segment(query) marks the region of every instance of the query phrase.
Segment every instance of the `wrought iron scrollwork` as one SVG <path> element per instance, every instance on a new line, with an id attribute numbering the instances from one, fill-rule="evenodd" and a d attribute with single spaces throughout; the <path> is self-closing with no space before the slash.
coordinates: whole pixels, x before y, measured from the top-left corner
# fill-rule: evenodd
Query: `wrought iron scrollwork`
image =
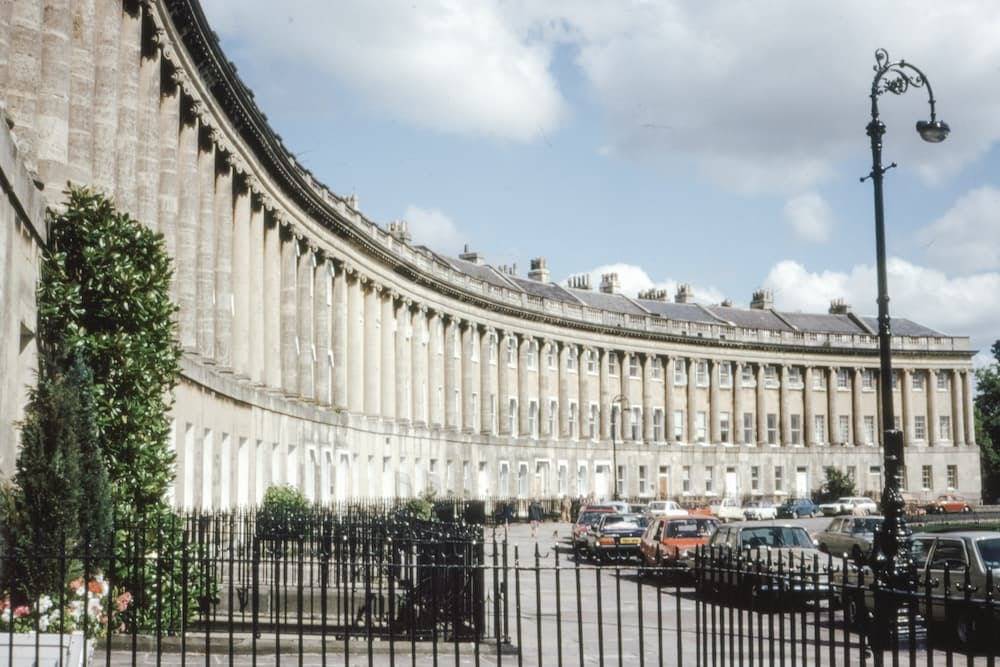
<path id="1" fill-rule="evenodd" d="M 875 51 L 875 63 L 872 68 L 875 73 L 872 85 L 871 94 L 873 105 L 878 96 L 887 93 L 901 95 L 913 88 L 927 88 L 932 122 L 935 118 L 935 100 L 931 86 L 925 74 L 919 68 L 904 60 L 892 61 L 886 49 L 880 48 Z"/>

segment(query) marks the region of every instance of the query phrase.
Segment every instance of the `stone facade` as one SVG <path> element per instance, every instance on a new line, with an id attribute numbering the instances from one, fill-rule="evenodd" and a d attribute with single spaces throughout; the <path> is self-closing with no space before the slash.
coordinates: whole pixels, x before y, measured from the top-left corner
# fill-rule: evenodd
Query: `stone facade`
<path id="1" fill-rule="evenodd" d="M 568 288 L 550 284 L 544 261 L 535 261 L 528 280 L 481 263 L 473 252 L 453 260 L 409 244 L 403 223 L 384 229 L 362 216 L 355 198 L 341 198 L 324 187 L 286 151 L 219 48 L 195 0 L 15 0 L 0 7 L 0 96 L 15 123 L 14 134 L 29 169 L 37 169 L 46 202 L 57 207 L 65 180 L 101 188 L 163 237 L 177 268 L 173 287 L 185 361 L 173 413 L 178 472 L 173 498 L 180 507 L 218 508 L 253 503 L 270 483 L 291 483 L 320 502 L 360 495 L 413 495 L 429 487 L 461 495 L 610 495 L 616 480 L 625 495 L 802 495 L 818 485 L 827 464 L 852 471 L 862 491 L 877 493 L 880 481 L 877 346 L 872 323 L 835 304 L 830 314 L 812 316 L 774 311 L 766 293 L 755 294 L 752 309 L 698 306 L 683 289 L 672 304 L 655 292 L 633 299 L 617 293 L 614 275 L 596 293 L 581 279 Z M 952 487 L 971 498 L 980 496 L 979 460 L 972 426 L 971 357 L 967 338 L 947 336 L 900 319 L 894 343 L 900 381 L 894 393 L 907 439 L 907 489 L 929 494 Z M 6 326 L 0 346 L 6 360 L 19 343 Z M 19 275 L 33 276 L 35 255 L 21 253 Z M 3 434 L 10 432 L 11 399 L 3 395 Z M 15 288 L 5 273 L 2 295 Z"/>

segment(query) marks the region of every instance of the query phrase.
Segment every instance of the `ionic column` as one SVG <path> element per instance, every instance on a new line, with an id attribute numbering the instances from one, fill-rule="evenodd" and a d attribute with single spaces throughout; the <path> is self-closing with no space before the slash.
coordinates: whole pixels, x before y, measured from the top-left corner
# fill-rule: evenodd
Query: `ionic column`
<path id="1" fill-rule="evenodd" d="M 711 443 L 716 444 L 721 442 L 720 402 L 719 391 L 719 361 L 715 359 L 708 360 L 709 382 L 709 411 L 710 439 Z M 732 426 L 732 418 L 730 421 Z"/>
<path id="2" fill-rule="evenodd" d="M 451 429 L 460 428 L 461 406 L 456 404 L 455 397 L 455 390 L 459 389 L 460 375 L 460 360 L 456 361 L 454 353 L 458 335 L 459 323 L 454 316 L 445 315 L 445 323 L 443 353 L 444 379 L 443 392 L 445 427 Z"/>
<path id="3" fill-rule="evenodd" d="M 387 419 L 395 419 L 397 415 L 396 395 L 397 371 L 395 364 L 395 336 L 402 337 L 401 323 L 395 319 L 394 300 L 396 296 L 391 290 L 384 290 L 381 297 L 381 360 L 380 369 L 381 409 L 380 414 Z"/>
<path id="4" fill-rule="evenodd" d="M 496 330 L 488 326 L 480 331 L 480 423 L 479 428 L 481 433 L 492 435 L 492 427 L 491 412 L 496 394 L 496 377 L 497 365 L 501 363 L 500 355 L 495 351 L 497 364 L 490 362 L 491 349 L 494 351 Z"/>
<path id="5" fill-rule="evenodd" d="M 507 351 L 511 334 L 507 331 L 501 331 L 498 353 L 498 431 L 499 435 L 517 435 L 510 433 L 509 425 L 510 413 L 509 409 L 510 387 L 510 370 L 507 359 Z"/>
<path id="6" fill-rule="evenodd" d="M 92 154 L 93 161 L 92 176 L 94 186 L 109 194 L 115 193 L 117 151 L 112 148 L 116 146 L 116 137 L 118 129 L 119 41 L 122 37 L 122 6 L 119 2 L 97 1 L 96 8 L 95 68 L 93 74 L 93 107 L 87 111 L 92 114 Z M 15 53 L 32 53 L 16 42 L 17 32 L 12 31 L 11 50 Z M 15 7 L 28 7 L 35 3 L 15 3 Z M 93 109 L 100 109 L 101 113 L 93 113 Z M 12 101 L 14 97 L 8 96 L 8 102 Z"/>
<path id="7" fill-rule="evenodd" d="M 652 369 L 655 356 L 651 354 L 642 354 L 642 395 L 643 417 L 643 438 L 646 443 L 651 443 L 654 441 L 653 406 L 653 386 Z"/>
<path id="8" fill-rule="evenodd" d="M 38 37 L 41 45 L 40 80 L 36 81 L 37 89 L 37 164 L 41 181 L 58 186 L 53 198 L 62 198 L 58 193 L 65 186 L 67 160 L 71 49 L 70 44 L 73 16 L 70 0 L 47 0 L 43 3 L 44 7 L 41 33 Z"/>
<path id="9" fill-rule="evenodd" d="M 93 183 L 93 142 L 92 129 L 95 113 L 94 97 L 95 93 L 96 21 L 97 11 L 94 0 L 86 2 L 73 2 L 72 24 L 76 29 L 71 31 L 71 78 L 69 94 L 68 179 L 77 184 Z M 178 109 L 179 94 L 176 86 L 170 85 L 166 91 L 161 106 L 160 146 L 164 149 L 172 142 L 174 149 L 174 168 L 176 168 L 177 135 L 179 126 Z M 10 46 L 0 36 L 0 48 L 5 54 L 0 56 L 0 89 L 6 89 L 4 60 Z M 161 152 L 161 180 L 168 175 L 170 167 L 163 164 L 163 156 Z M 166 239 L 169 256 L 175 257 L 173 243 Z M 174 191 L 174 214 L 176 214 L 176 189 Z M 0 104 L 5 93 L 0 92 Z M 0 24 L 5 23 L 5 17 L 0 19 Z M 176 173 L 171 177 L 176 183 Z M 0 27 L 0 34 L 6 32 Z M 10 10 L 0 10 L 1 14 Z"/>
<path id="10" fill-rule="evenodd" d="M 213 360 L 215 355 L 215 275 L 216 227 L 214 223 L 214 204 L 216 169 L 215 149 L 208 137 L 208 131 L 202 128 L 199 141 L 200 146 L 198 164 L 200 188 L 199 195 L 199 209 L 197 225 L 198 235 L 197 299 L 198 305 L 198 351 L 205 360 Z"/>
<path id="11" fill-rule="evenodd" d="M 428 355 L 429 361 L 429 378 L 428 382 L 430 423 L 436 427 L 442 427 L 444 423 L 444 398 L 445 376 L 442 355 L 444 351 L 443 337 L 442 315 L 437 311 L 432 311 L 428 317 L 429 335 Z"/>
<path id="12" fill-rule="evenodd" d="M 314 327 L 313 316 L 314 255 L 313 250 L 301 239 L 295 247 L 298 253 L 297 262 L 296 303 L 297 319 L 296 334 L 298 338 L 297 362 L 298 388 L 298 395 L 307 400 L 315 398 L 313 331 Z"/>
<path id="13" fill-rule="evenodd" d="M 779 408 L 780 444 L 787 447 L 791 445 L 791 430 L 790 407 L 789 396 L 788 392 L 790 380 L 790 368 L 783 363 L 780 367 Z"/>
<path id="14" fill-rule="evenodd" d="M 912 445 L 914 441 L 914 424 L 911 403 L 912 377 L 912 372 L 908 367 L 901 370 L 901 419 L 902 429 L 904 433 L 904 444 L 908 446 Z"/>
<path id="15" fill-rule="evenodd" d="M 160 172 L 159 163 L 159 111 L 161 92 L 161 73 L 160 50 L 151 37 L 142 46 L 138 67 L 138 74 L 136 168 L 136 218 L 152 230 L 158 230 L 158 192 Z M 148 15 L 150 10 L 143 6 L 142 11 L 147 15 L 145 20 L 150 20 Z"/>
<path id="16" fill-rule="evenodd" d="M 216 190 L 214 200 L 214 221 L 216 238 L 215 261 L 215 332 L 215 359 L 220 368 L 233 369 L 232 347 L 233 343 L 233 296 L 232 277 L 233 255 L 233 182 L 232 169 L 227 163 L 225 156 L 217 155 L 218 159 L 215 184 Z"/>
<path id="17" fill-rule="evenodd" d="M 840 442 L 836 400 L 837 392 L 837 369 L 833 367 L 826 368 L 827 378 L 827 417 L 828 441 L 830 445 Z"/>
<path id="18" fill-rule="evenodd" d="M 316 252 L 316 268 L 313 273 L 313 338 L 315 349 L 314 380 L 316 402 L 323 406 L 332 405 L 331 368 L 331 353 L 330 349 L 332 312 L 332 287 L 331 282 L 332 262 L 320 252 Z"/>
<path id="19" fill-rule="evenodd" d="M 610 402 L 612 397 L 609 364 L 609 355 L 614 354 L 610 350 L 598 349 L 599 359 L 599 403 L 600 425 L 600 440 L 609 440 L 611 431 L 610 426 L 611 407 Z"/>
<path id="20" fill-rule="evenodd" d="M 552 417 L 551 412 L 550 400 L 551 384 L 547 359 L 550 346 L 554 344 L 551 340 L 543 340 L 539 348 L 538 361 L 539 421 L 539 438 L 548 438 L 553 435 L 549 428 L 549 422 Z"/>
<path id="21" fill-rule="evenodd" d="M 622 442 L 633 440 L 631 430 L 631 423 L 632 419 L 630 397 L 630 381 L 628 367 L 631 354 L 624 352 L 620 355 L 618 364 L 620 384 L 620 395 L 626 398 L 625 403 L 618 403 L 620 419 L 620 438 Z"/>
<path id="22" fill-rule="evenodd" d="M 666 356 L 664 366 L 664 382 L 665 442 L 674 442 L 674 433 L 676 425 L 674 419 L 674 409 L 673 405 L 674 387 L 675 359 L 671 356 Z"/>
<path id="23" fill-rule="evenodd" d="M 589 425 L 590 415 L 590 395 L 591 391 L 590 386 L 590 375 L 586 366 L 586 357 L 588 353 L 588 348 L 581 347 L 578 351 L 578 362 L 577 366 L 578 380 L 578 429 L 581 439 L 590 437 L 589 426 L 585 427 L 585 423 Z M 599 432 L 599 424 L 595 427 L 595 432 Z"/>
<path id="24" fill-rule="evenodd" d="M 349 283 L 348 275 L 342 263 L 338 262 L 331 265 L 333 272 L 333 306 L 332 343 L 333 365 L 333 405 L 339 410 L 346 410 L 349 406 L 349 400 L 348 381 L 350 364 L 348 360 L 350 319 L 349 310 L 350 299 L 348 287 Z"/>
<path id="25" fill-rule="evenodd" d="M 282 352 L 281 333 L 282 311 L 281 301 L 282 261 L 282 229 L 271 212 L 264 212 L 264 249 L 263 282 L 264 309 L 260 318 L 265 321 L 263 332 L 264 338 L 264 382 L 269 388 L 278 389 L 282 386 Z"/>
<path id="26" fill-rule="evenodd" d="M 410 338 L 413 334 L 410 309 L 412 304 L 409 299 L 400 297 L 396 299 L 394 320 L 396 325 L 394 344 L 395 368 L 396 375 L 395 388 L 396 416 L 400 421 L 407 422 L 412 420 L 412 401 L 411 397 L 413 380 L 412 376 L 411 343 Z"/>
<path id="27" fill-rule="evenodd" d="M 936 397 L 937 393 L 937 372 L 934 368 L 927 371 L 927 382 L 925 388 L 927 400 L 927 439 L 926 444 L 929 446 L 934 446 L 940 438 Z"/>
<path id="28" fill-rule="evenodd" d="M 964 411 L 963 404 L 964 384 L 959 370 L 955 368 L 952 372 L 951 392 L 952 406 L 952 412 L 953 446 L 959 446 L 965 443 Z"/>
<path id="29" fill-rule="evenodd" d="M 804 436 L 803 441 L 804 446 L 808 447 L 813 445 L 816 439 L 813 400 L 813 368 L 810 366 L 805 366 L 803 373 L 803 421 L 803 432 Z"/>
<path id="30" fill-rule="evenodd" d="M 281 304 L 280 308 L 281 328 L 281 370 L 282 388 L 286 395 L 295 395 L 298 391 L 298 366 L 297 333 L 298 326 L 297 307 L 298 296 L 297 285 L 298 262 L 297 251 L 298 241 L 290 230 L 283 229 L 281 239 Z"/>
<path id="31" fill-rule="evenodd" d="M 520 339 L 518 365 L 518 409 L 519 433 L 523 436 L 531 436 L 529 425 L 529 396 L 530 386 L 528 365 L 527 361 L 529 349 L 533 341 L 530 336 L 522 335 Z M 536 352 L 536 369 L 540 363 Z"/>
<path id="32" fill-rule="evenodd" d="M 43 3 L 36 1 L 7 3 L 4 9 L 10 16 L 10 35 L 9 50 L 6 56 L 9 60 L 5 93 L 8 112 L 17 124 L 15 132 L 19 148 L 31 168 L 35 163 L 38 137 L 37 120 L 38 102 L 37 98 L 38 84 L 41 74 Z M 121 26 L 115 25 L 116 38 Z M 114 136 L 113 131 L 110 135 L 113 146 Z M 101 30 L 99 25 L 99 35 L 103 36 Z"/>
<path id="33" fill-rule="evenodd" d="M 762 446 L 768 444 L 767 429 L 767 415 L 765 385 L 765 364 L 758 362 L 756 370 L 756 392 L 757 442 Z"/>
<path id="34" fill-rule="evenodd" d="M 430 351 L 427 314 L 427 307 L 422 305 L 414 305 L 410 313 L 413 324 L 411 339 L 411 352 L 412 378 L 413 382 L 412 391 L 413 398 L 412 419 L 416 425 L 424 426 L 428 424 L 430 419 L 430 414 L 428 392 L 431 385 L 429 374 L 429 351 Z"/>
<path id="35" fill-rule="evenodd" d="M 862 403 L 862 377 L 863 373 L 861 368 L 854 368 L 853 372 L 852 395 L 852 407 L 854 430 L 854 441 L 855 445 L 860 445 L 866 443 L 867 439 L 867 434 L 864 427 L 864 421 Z"/>
<path id="36" fill-rule="evenodd" d="M 245 311 L 249 329 L 247 345 L 249 350 L 247 372 L 253 383 L 266 384 L 266 361 L 267 356 L 265 336 L 265 329 L 274 312 L 270 308 L 266 298 L 266 288 L 264 282 L 266 255 L 265 228 L 265 212 L 258 198 L 251 196 L 249 231 L 250 236 L 248 254 L 249 265 L 246 291 Z"/>
<path id="37" fill-rule="evenodd" d="M 474 433 L 478 426 L 475 421 L 473 394 L 479 393 L 479 383 L 475 377 L 475 364 L 473 360 L 473 349 L 478 347 L 476 325 L 470 322 L 465 322 L 459 333 L 462 337 L 462 345 L 461 372 L 462 370 L 461 389 L 462 414 L 460 426 L 465 432 Z M 482 396 L 480 396 L 480 409 L 482 406 Z"/>
<path id="38" fill-rule="evenodd" d="M 686 359 L 687 367 L 687 420 L 688 424 L 687 433 L 687 441 L 694 444 L 697 440 L 697 401 L 696 397 L 697 381 L 697 366 L 699 360 L 691 358 Z"/>
<path id="39" fill-rule="evenodd" d="M 157 208 L 158 228 L 164 239 L 164 248 L 168 256 L 175 259 L 175 270 L 171 283 L 171 297 L 176 303 L 179 277 L 177 273 L 177 222 L 180 192 L 178 174 L 180 151 L 179 145 L 180 121 L 180 94 L 178 86 L 168 79 L 163 82 L 164 89 L 159 105 L 157 124 L 158 152 L 158 177 Z M 69 153 L 70 167 L 70 177 L 79 183 L 89 182 L 90 160 L 90 121 L 79 125 L 75 115 L 80 112 L 75 101 L 71 100 L 71 116 Z M 85 87 L 77 83 L 78 74 L 74 63 L 73 86 L 72 90 L 76 91 Z M 92 94 L 92 84 L 84 97 L 90 101 Z"/>
<path id="40" fill-rule="evenodd" d="M 739 445 L 744 444 L 743 439 L 743 415 L 744 409 L 743 405 L 742 376 L 743 363 L 738 361 L 732 363 L 733 369 L 732 373 L 733 409 L 733 415 L 731 419 L 731 430 L 734 444 Z"/>
<path id="41" fill-rule="evenodd" d="M 118 79 L 117 118 L 118 123 L 115 138 L 115 152 L 116 178 L 115 197 L 120 206 L 132 214 L 136 214 L 136 167 L 137 121 L 141 23 L 138 8 L 131 12 L 127 2 L 121 16 L 117 75 Z"/>
<path id="42" fill-rule="evenodd" d="M 962 373 L 963 383 L 964 403 L 965 413 L 964 417 L 965 433 L 965 443 L 969 446 L 976 446 L 975 427 L 975 416 L 974 395 L 972 389 L 972 371 L 967 369 Z"/>
<path id="43" fill-rule="evenodd" d="M 250 286 L 252 278 L 251 253 L 251 246 L 253 235 L 251 224 L 251 195 L 244 178 L 240 177 L 236 184 L 233 211 L 232 256 L 232 289 L 233 297 L 232 320 L 232 360 L 234 371 L 251 378 L 251 348 L 253 336 L 251 329 L 250 304 Z"/>
<path id="44" fill-rule="evenodd" d="M 367 279 L 362 276 L 354 268 L 349 268 L 347 275 L 347 316 L 347 401 L 350 412 L 358 414 L 365 410 L 365 333 L 364 329 L 365 315 L 365 294 Z"/>
<path id="45" fill-rule="evenodd" d="M 569 422 L 570 400 L 570 386 L 568 370 L 568 358 L 576 353 L 573 346 L 562 343 L 556 343 L 559 347 L 557 355 L 558 401 L 559 412 L 558 417 L 557 434 L 552 435 L 565 439 L 572 438 L 574 434 L 570 433 Z M 580 402 L 578 399 L 578 422 L 580 412 L 579 408 Z M 579 365 L 577 365 L 577 372 L 580 372 Z"/>
<path id="46" fill-rule="evenodd" d="M 198 304 L 197 294 L 199 186 L 198 124 L 196 119 L 186 108 L 179 130 L 178 153 L 178 186 L 177 239 L 175 259 L 176 296 L 179 309 L 178 318 L 178 336 L 182 347 L 188 351 L 196 351 L 198 342 L 197 327 Z"/>
<path id="47" fill-rule="evenodd" d="M 369 283 L 364 294 L 364 324 L 363 328 L 364 336 L 364 379 L 364 413 L 370 416 L 377 416 L 381 414 L 381 393 L 380 389 L 381 375 L 381 344 L 380 327 L 382 326 L 380 305 L 382 286 Z"/>

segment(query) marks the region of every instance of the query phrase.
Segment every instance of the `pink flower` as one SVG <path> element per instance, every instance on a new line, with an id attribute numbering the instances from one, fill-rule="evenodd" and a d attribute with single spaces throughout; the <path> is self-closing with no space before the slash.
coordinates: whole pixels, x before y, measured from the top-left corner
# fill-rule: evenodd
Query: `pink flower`
<path id="1" fill-rule="evenodd" d="M 71 589 L 75 590 L 79 588 L 83 585 L 83 577 L 79 577 L 71 581 L 69 585 Z"/>
<path id="2" fill-rule="evenodd" d="M 132 601 L 133 597 L 131 593 L 126 591 L 119 595 L 116 599 L 116 607 L 118 612 L 124 612 L 128 608 Z"/>
<path id="3" fill-rule="evenodd" d="M 88 589 L 91 593 L 100 595 L 103 591 L 102 585 L 100 581 L 93 580 L 88 583 Z"/>
<path id="4" fill-rule="evenodd" d="M 13 613 L 15 618 L 21 618 L 30 615 L 30 609 L 27 605 L 23 605 L 15 608 Z"/>

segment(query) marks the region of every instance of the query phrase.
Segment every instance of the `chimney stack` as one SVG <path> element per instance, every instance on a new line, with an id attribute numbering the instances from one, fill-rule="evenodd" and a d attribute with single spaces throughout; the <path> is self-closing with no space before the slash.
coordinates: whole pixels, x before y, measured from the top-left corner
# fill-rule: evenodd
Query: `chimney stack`
<path id="1" fill-rule="evenodd" d="M 694 297 L 693 290 L 690 284 L 684 283 L 678 285 L 675 296 L 675 303 L 683 304 L 692 303 Z"/>
<path id="2" fill-rule="evenodd" d="M 484 259 L 480 253 L 469 250 L 469 245 L 465 243 L 463 252 L 458 255 L 459 259 L 470 262 L 477 265 L 481 265 L 484 263 Z"/>
<path id="3" fill-rule="evenodd" d="M 834 315 L 848 315 L 851 311 L 851 306 L 842 298 L 838 298 L 831 301 L 828 313 Z"/>
<path id="4" fill-rule="evenodd" d="M 580 274 L 578 275 L 569 277 L 567 283 L 568 287 L 588 291 L 592 289 L 589 274 Z"/>
<path id="5" fill-rule="evenodd" d="M 760 289 L 753 292 L 750 308 L 763 310 L 773 308 L 773 296 L 771 290 L 767 289 Z"/>
<path id="6" fill-rule="evenodd" d="M 352 209 L 356 211 L 360 211 L 359 205 L 360 205 L 358 196 L 354 192 L 346 198 L 346 202 L 348 206 Z"/>
<path id="7" fill-rule="evenodd" d="M 665 302 L 667 301 L 667 291 L 664 289 L 650 288 L 650 289 L 638 292 L 638 299 Z"/>
<path id="8" fill-rule="evenodd" d="M 530 260 L 530 269 L 528 273 L 528 278 L 534 280 L 545 283 L 550 282 L 550 273 L 547 267 L 545 257 L 539 257 Z"/>
<path id="9" fill-rule="evenodd" d="M 620 292 L 620 281 L 617 273 L 608 273 L 601 276 L 600 292 L 608 294 L 614 294 Z"/>
<path id="10" fill-rule="evenodd" d="M 412 237 L 408 230 L 408 225 L 406 221 L 402 220 L 397 220 L 399 221 L 390 222 L 388 231 L 391 236 L 398 241 L 404 243 L 411 243 Z"/>

